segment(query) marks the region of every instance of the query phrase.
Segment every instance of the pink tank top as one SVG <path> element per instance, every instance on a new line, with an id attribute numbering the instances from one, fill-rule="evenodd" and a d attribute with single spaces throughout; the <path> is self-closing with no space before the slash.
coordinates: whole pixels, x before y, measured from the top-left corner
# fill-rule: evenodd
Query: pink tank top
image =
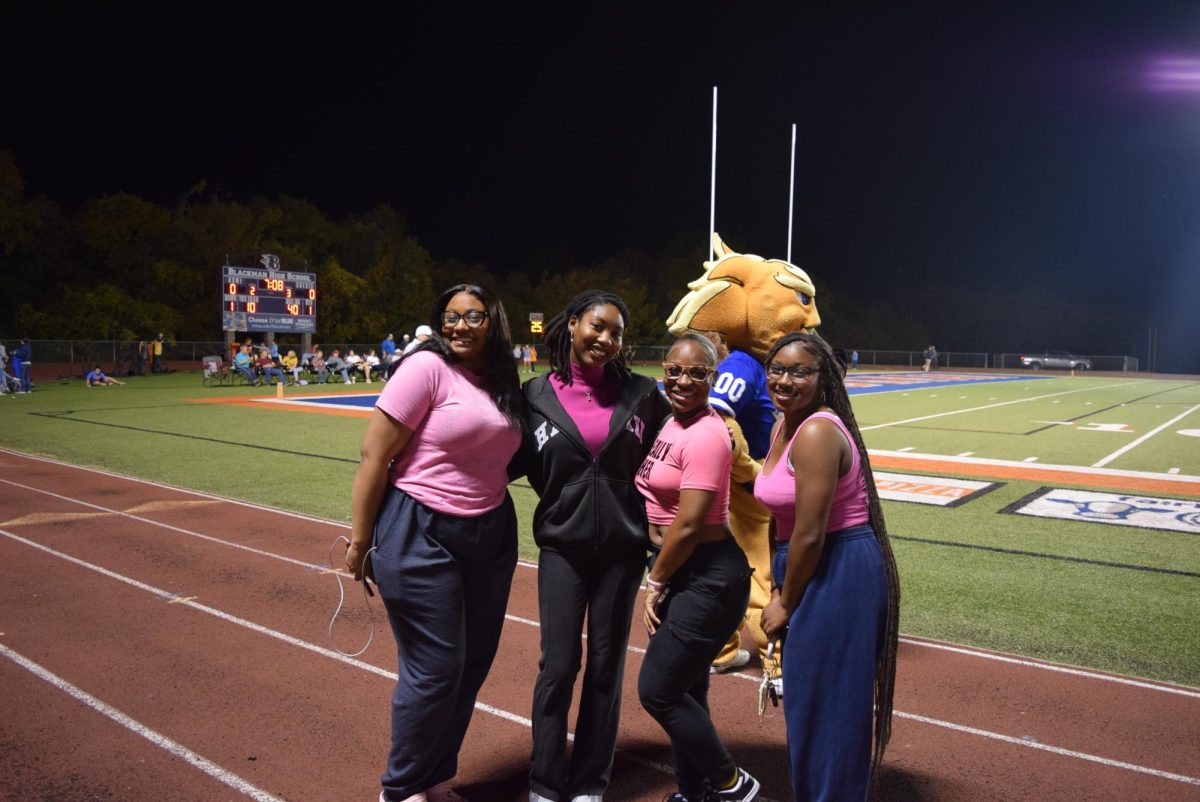
<path id="1" fill-rule="evenodd" d="M 811 419 L 821 417 L 831 420 L 842 432 L 851 446 L 852 464 L 847 472 L 836 484 L 827 525 L 827 533 L 867 523 L 869 519 L 868 498 L 860 456 L 852 438 L 842 421 L 833 413 L 815 412 L 802 424 L 800 429 Z M 795 526 L 795 474 L 790 458 L 795 433 L 783 456 L 770 472 L 763 470 L 755 481 L 754 495 L 776 518 L 776 540 L 789 541 Z M 774 436 L 777 440 L 781 425 Z"/>

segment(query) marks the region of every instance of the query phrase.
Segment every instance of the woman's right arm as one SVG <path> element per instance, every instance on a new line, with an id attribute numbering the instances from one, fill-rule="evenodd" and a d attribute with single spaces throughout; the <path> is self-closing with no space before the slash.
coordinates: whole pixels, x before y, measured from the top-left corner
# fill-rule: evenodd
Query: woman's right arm
<path id="1" fill-rule="evenodd" d="M 362 557 L 370 548 L 379 508 L 387 485 L 390 464 L 411 439 L 413 431 L 376 408 L 372 412 L 360 449 L 360 462 L 356 473 L 352 491 L 352 533 L 345 560 L 346 568 L 359 581 L 362 577 Z"/>

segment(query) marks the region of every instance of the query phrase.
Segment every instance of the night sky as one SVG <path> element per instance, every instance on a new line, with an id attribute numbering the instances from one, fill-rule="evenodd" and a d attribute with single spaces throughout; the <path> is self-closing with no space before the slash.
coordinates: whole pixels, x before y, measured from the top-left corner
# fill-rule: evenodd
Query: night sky
<path id="1" fill-rule="evenodd" d="M 1200 3 L 755 4 L 649 2 L 621 14 L 613 4 L 559 4 L 533 10 L 514 4 L 401 4 L 387 12 L 331 3 L 299 3 L 276 11 L 254 10 L 251 3 L 168 6 L 21 4 L 5 13 L 0 39 L 0 147 L 13 151 L 29 192 L 73 207 L 88 198 L 124 190 L 170 206 L 201 179 L 227 197 L 291 195 L 309 200 L 336 219 L 386 202 L 401 211 L 434 257 L 482 262 L 498 272 L 519 270 L 536 250 L 586 265 L 632 247 L 652 253 L 683 237 L 707 248 L 712 86 L 720 88 L 716 225 L 733 247 L 767 256 L 785 257 L 791 124 L 798 126 L 793 258 L 818 282 L 831 275 L 870 298 L 885 299 L 899 287 L 1045 288 L 1112 311 L 1112 326 L 1143 361 L 1148 327 L 1157 326 L 1166 361 L 1200 372 L 1200 333 L 1194 311 L 1200 298 Z"/>

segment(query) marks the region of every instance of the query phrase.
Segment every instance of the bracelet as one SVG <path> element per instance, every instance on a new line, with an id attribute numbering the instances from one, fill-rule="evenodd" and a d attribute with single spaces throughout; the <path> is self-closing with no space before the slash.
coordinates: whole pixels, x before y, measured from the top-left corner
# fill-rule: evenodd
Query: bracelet
<path id="1" fill-rule="evenodd" d="M 654 580 L 647 575 L 645 582 L 649 588 L 657 592 L 661 592 L 666 587 L 667 583 Z"/>

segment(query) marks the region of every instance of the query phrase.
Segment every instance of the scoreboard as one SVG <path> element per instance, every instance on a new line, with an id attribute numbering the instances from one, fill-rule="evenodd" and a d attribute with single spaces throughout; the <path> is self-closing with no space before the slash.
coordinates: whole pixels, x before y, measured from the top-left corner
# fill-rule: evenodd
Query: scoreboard
<path id="1" fill-rule="evenodd" d="M 267 253 L 263 259 L 264 267 L 244 267 L 225 265 L 222 269 L 222 328 L 226 331 L 315 333 L 317 299 L 316 274 L 279 270 L 277 258 Z"/>

